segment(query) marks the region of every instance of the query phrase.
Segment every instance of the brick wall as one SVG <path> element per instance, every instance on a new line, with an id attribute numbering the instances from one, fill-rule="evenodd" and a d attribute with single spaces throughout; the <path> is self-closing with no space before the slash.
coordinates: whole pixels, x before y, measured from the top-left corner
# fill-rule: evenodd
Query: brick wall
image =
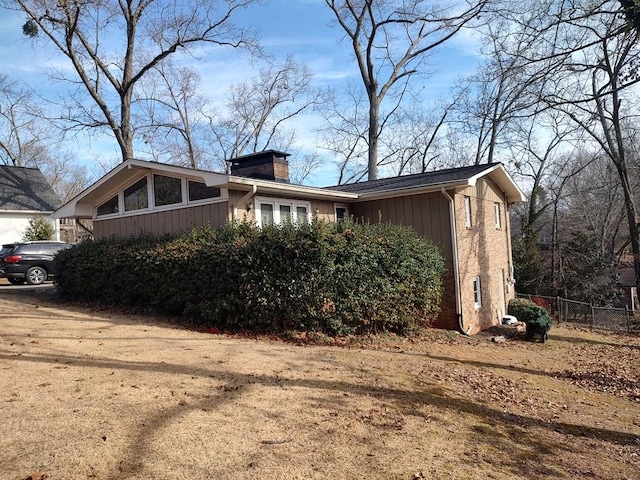
<path id="1" fill-rule="evenodd" d="M 455 196 L 456 226 L 457 231 L 463 328 L 471 333 L 476 333 L 481 330 L 497 324 L 501 321 L 501 315 L 505 314 L 507 301 L 514 296 L 513 287 L 507 284 L 511 258 L 510 233 L 505 201 L 502 193 L 490 182 L 479 180 L 475 186 L 463 190 Z M 475 306 L 473 281 L 476 276 L 480 278 L 481 306 Z M 465 226 L 465 196 L 470 197 L 472 226 Z M 496 227 L 494 206 L 497 202 L 500 209 L 500 227 Z"/>

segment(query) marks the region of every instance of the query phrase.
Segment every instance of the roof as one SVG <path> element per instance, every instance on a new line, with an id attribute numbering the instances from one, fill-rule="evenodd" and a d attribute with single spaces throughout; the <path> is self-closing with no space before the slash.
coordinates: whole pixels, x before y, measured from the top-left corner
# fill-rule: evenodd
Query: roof
<path id="1" fill-rule="evenodd" d="M 363 199 L 370 198 L 412 194 L 421 191 L 437 190 L 443 188 L 451 188 L 475 185 L 478 178 L 489 176 L 506 193 L 509 202 L 520 202 L 525 201 L 525 196 L 506 171 L 501 163 L 491 163 L 487 164 L 441 170 L 437 171 L 361 182 L 329 187 L 328 189 L 359 194 Z"/>
<path id="2" fill-rule="evenodd" d="M 636 285 L 635 271 L 634 267 L 623 267 L 618 269 L 619 277 L 619 282 L 620 286 L 625 287 L 635 287 Z"/>
<path id="3" fill-rule="evenodd" d="M 434 172 L 383 179 L 325 188 L 311 187 L 213 172 L 148 161 L 130 159 L 120 164 L 100 179 L 57 210 L 53 215 L 57 218 L 91 218 L 94 204 L 124 185 L 143 171 L 150 171 L 201 179 L 206 185 L 269 195 L 286 195 L 299 198 L 346 202 L 407 195 L 413 194 L 475 185 L 478 178 L 488 176 L 505 192 L 509 202 L 523 202 L 525 197 L 501 164 L 497 163 L 451 169 Z"/>
<path id="4" fill-rule="evenodd" d="M 140 171 L 151 171 L 168 174 L 181 175 L 199 179 L 209 186 L 229 188 L 245 191 L 250 191 L 255 187 L 260 193 L 276 195 L 281 194 L 288 194 L 293 196 L 340 201 L 358 198 L 356 194 L 345 192 L 333 191 L 321 188 L 303 186 L 272 181 L 255 179 L 160 163 L 134 159 L 128 159 L 117 166 L 100 179 L 58 209 L 53 215 L 57 218 L 91 218 L 93 211 L 93 203 L 97 201 L 127 182 L 131 177 L 139 175 Z"/>
<path id="5" fill-rule="evenodd" d="M 36 211 L 47 212 L 51 212 L 60 206 L 61 202 L 59 198 L 40 170 L 36 168 L 19 167 L 3 165 L 0 165 L 0 211 L 27 211 L 32 212 Z"/>

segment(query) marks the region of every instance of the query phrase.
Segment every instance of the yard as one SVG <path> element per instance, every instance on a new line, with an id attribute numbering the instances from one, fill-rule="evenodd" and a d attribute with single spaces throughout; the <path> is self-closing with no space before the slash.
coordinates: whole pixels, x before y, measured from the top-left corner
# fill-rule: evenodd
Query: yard
<path id="1" fill-rule="evenodd" d="M 640 479 L 640 338 L 598 334 L 576 329 L 555 327 L 547 344 L 529 343 L 513 338 L 495 344 L 488 333 L 469 338 L 447 331 L 434 331 L 413 342 L 389 338 L 332 345 L 311 345 L 304 336 L 291 342 L 189 331 L 161 320 L 63 304 L 42 290 L 11 290 L 3 285 L 0 294 L 0 479 L 22 479 L 38 471 L 50 480 L 75 479 L 492 479 Z"/>

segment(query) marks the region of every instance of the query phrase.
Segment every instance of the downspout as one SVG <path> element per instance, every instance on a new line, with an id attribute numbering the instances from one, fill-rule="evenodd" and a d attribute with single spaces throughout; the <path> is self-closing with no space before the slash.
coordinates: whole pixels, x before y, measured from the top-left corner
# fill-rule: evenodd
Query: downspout
<path id="1" fill-rule="evenodd" d="M 251 185 L 251 190 L 233 205 L 232 210 L 232 216 L 234 221 L 237 220 L 237 213 L 238 205 L 240 205 L 244 204 L 257 193 L 257 187 L 256 183 Z"/>
<path id="2" fill-rule="evenodd" d="M 508 265 L 507 280 L 508 294 L 511 294 L 511 287 L 513 286 L 514 290 L 513 294 L 515 298 L 515 287 L 514 270 L 512 254 L 511 236 L 510 221 L 510 205 L 508 202 L 507 194 L 504 192 L 505 216 L 504 222 L 505 226 L 505 237 L 508 255 Z M 508 302 L 507 300 L 505 307 L 508 310 Z"/>
<path id="3" fill-rule="evenodd" d="M 441 192 L 448 201 L 451 223 L 451 238 L 453 262 L 454 274 L 454 284 L 456 300 L 456 311 L 458 322 L 458 327 L 460 332 L 468 336 L 473 327 L 472 325 L 465 331 L 463 327 L 462 318 L 462 314 L 461 297 L 459 281 L 459 263 L 458 256 L 457 235 L 456 226 L 455 207 L 453 198 L 447 193 L 444 187 L 442 187 Z"/>

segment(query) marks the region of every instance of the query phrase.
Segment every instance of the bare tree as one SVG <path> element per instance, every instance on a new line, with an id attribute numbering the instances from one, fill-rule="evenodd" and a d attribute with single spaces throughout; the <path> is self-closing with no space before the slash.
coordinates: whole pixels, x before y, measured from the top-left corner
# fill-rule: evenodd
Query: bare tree
<path id="1" fill-rule="evenodd" d="M 444 1 L 436 3 L 426 0 L 407 0 L 400 3 L 393 0 L 325 0 L 345 34 L 353 50 L 368 101 L 367 136 L 367 167 L 369 180 L 378 177 L 378 141 L 386 121 L 400 103 L 411 78 L 420 72 L 428 54 L 451 38 L 481 13 L 489 0 Z M 394 98 L 395 103 L 382 115 L 382 103 L 388 96 Z"/>
<path id="2" fill-rule="evenodd" d="M 206 44 L 235 47 L 245 47 L 253 44 L 254 38 L 245 31 L 234 26 L 231 20 L 237 11 L 255 0 L 229 0 L 210 2 L 191 0 L 180 2 L 160 0 L 121 0 L 117 2 L 81 2 L 74 0 L 2 0 L 1 6 L 23 12 L 29 17 L 22 30 L 27 36 L 35 37 L 42 33 L 72 64 L 75 76 L 72 80 L 60 73 L 61 77 L 80 85 L 81 89 L 91 98 L 91 103 L 85 102 L 83 97 L 70 108 L 66 119 L 80 129 L 106 128 L 113 133 L 121 150 L 122 160 L 133 157 L 135 127 L 132 122 L 132 103 L 136 87 L 145 76 L 177 52 L 188 52 L 191 47 Z"/>
<path id="3" fill-rule="evenodd" d="M 346 109 L 342 108 L 340 101 L 333 90 L 320 112 L 324 119 L 325 125 L 319 132 L 322 140 L 323 148 L 331 153 L 338 168 L 338 184 L 350 183 L 361 180 L 367 175 L 367 137 L 366 118 L 366 108 L 362 92 L 352 84 L 348 84 L 346 93 L 352 106 Z"/>
<path id="4" fill-rule="evenodd" d="M 312 86 L 312 73 L 307 67 L 297 62 L 289 55 L 281 64 L 269 59 L 265 67 L 261 68 L 257 76 L 250 80 L 233 85 L 228 93 L 226 105 L 226 113 L 220 117 L 216 112 L 208 114 L 211 138 L 214 139 L 213 147 L 221 161 L 247 154 L 268 149 L 288 150 L 295 139 L 296 131 L 292 126 L 293 120 L 300 117 L 304 112 L 312 110 L 322 99 L 322 93 Z"/>
<path id="5" fill-rule="evenodd" d="M 9 79 L 8 75 L 0 74 L 0 163 L 7 165 L 20 166 L 33 165 L 45 152 L 44 145 L 50 141 L 51 126 L 44 121 L 38 120 L 39 111 L 32 91 Z"/>
<path id="6" fill-rule="evenodd" d="M 206 106 L 206 100 L 197 92 L 200 81 L 200 75 L 190 67 L 177 68 L 170 61 L 155 67 L 142 84 L 139 95 L 135 99 L 144 113 L 141 123 L 148 122 L 148 126 L 140 128 L 144 142 L 149 147 L 151 155 L 157 162 L 165 158 L 171 163 L 198 168 L 204 167 L 205 147 L 203 136 L 207 123 L 203 116 L 198 113 Z"/>
<path id="7" fill-rule="evenodd" d="M 58 196 L 64 200 L 70 199 L 89 184 L 89 175 L 86 168 L 75 163 L 70 153 L 65 151 L 61 144 L 61 137 L 43 112 L 33 92 L 15 81 L 11 81 L 6 75 L 0 74 L 0 163 L 20 167 L 35 167 L 40 169 Z"/>
<path id="8" fill-rule="evenodd" d="M 618 13 L 608 12 L 585 23 L 582 28 L 588 31 L 591 38 L 595 38 L 599 41 L 588 49 L 581 50 L 580 55 L 574 55 L 571 63 L 567 64 L 567 75 L 564 88 L 548 95 L 547 102 L 566 115 L 596 143 L 617 171 L 623 196 L 629 235 L 636 275 L 636 283 L 640 286 L 640 245 L 638 221 L 638 211 L 630 168 L 628 132 L 624 125 L 637 123 L 638 98 L 630 87 L 637 84 L 640 79 L 637 73 L 637 66 L 640 61 L 640 50 L 638 43 L 640 32 L 632 30 L 625 34 L 619 34 L 621 27 L 627 24 L 624 15 L 618 9 Z"/>

